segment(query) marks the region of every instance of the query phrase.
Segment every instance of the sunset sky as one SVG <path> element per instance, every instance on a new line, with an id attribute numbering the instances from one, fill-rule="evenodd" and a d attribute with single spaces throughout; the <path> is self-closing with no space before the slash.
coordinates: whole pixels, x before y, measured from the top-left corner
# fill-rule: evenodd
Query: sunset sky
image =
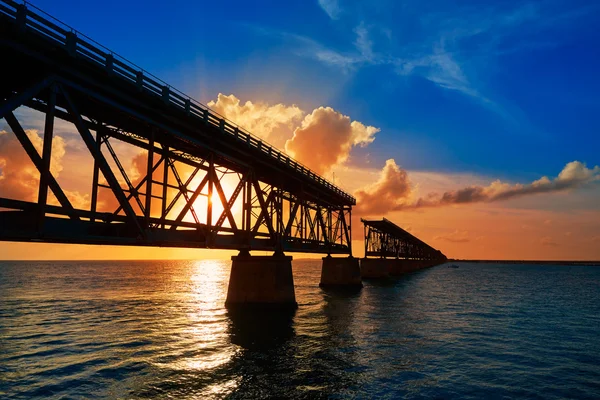
<path id="1" fill-rule="evenodd" d="M 501 259 L 600 259 L 600 51 L 600 3 L 585 1 L 393 1 L 314 0 L 291 2 L 260 2 L 118 1 L 87 2 L 36 0 L 35 5 L 277 146 L 356 196 L 355 217 L 388 218 L 451 257 Z M 38 244 L 0 243 L 0 259 L 228 258 L 232 252 L 208 250 L 150 249 Z M 91 170 L 91 161 L 73 126 L 64 123 L 57 126 L 55 171 L 72 197 L 85 202 L 92 186 L 85 174 Z M 4 120 L 0 120 L 0 196 L 26 199 L 37 179 Z M 43 116 L 25 109 L 18 109 L 20 120 L 31 136 L 42 132 Z M 354 254 L 362 257 L 362 227 L 354 220 Z"/>

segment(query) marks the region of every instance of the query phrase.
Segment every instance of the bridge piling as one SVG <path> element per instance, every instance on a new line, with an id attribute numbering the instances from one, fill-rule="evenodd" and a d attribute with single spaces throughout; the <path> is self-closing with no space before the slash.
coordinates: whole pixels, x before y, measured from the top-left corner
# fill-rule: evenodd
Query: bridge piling
<path id="1" fill-rule="evenodd" d="M 329 255 L 322 259 L 322 265 L 321 278 L 319 286 L 325 287 L 363 288 L 360 271 L 359 260 L 351 256 L 342 258 L 343 257 L 332 257 Z"/>
<path id="2" fill-rule="evenodd" d="M 426 268 L 425 260 L 403 259 L 396 259 L 392 260 L 389 260 L 393 262 L 389 271 L 391 276 L 398 276 L 425 268 Z"/>
<path id="3" fill-rule="evenodd" d="M 232 256 L 232 263 L 226 303 L 226 307 L 230 308 L 249 307 L 264 308 L 293 309 L 297 308 L 292 271 L 292 256 L 286 256 L 282 253 L 277 253 L 271 256 L 252 256 L 247 250 L 243 250 L 236 256 Z"/>
<path id="4" fill-rule="evenodd" d="M 396 261 L 383 258 L 364 258 L 360 260 L 360 265 L 361 275 L 363 279 L 371 279 L 386 278 L 390 276 L 390 272 L 392 268 L 389 261 Z"/>

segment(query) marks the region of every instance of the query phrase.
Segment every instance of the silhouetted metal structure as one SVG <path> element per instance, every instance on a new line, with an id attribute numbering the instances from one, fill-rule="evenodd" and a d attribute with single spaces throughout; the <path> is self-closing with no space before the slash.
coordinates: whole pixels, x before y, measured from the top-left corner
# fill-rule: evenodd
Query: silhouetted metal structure
<path id="1" fill-rule="evenodd" d="M 446 260 L 445 255 L 385 218 L 381 220 L 369 220 L 361 219 L 364 225 L 365 241 L 365 257 L 393 258 L 442 261 Z"/>
<path id="2" fill-rule="evenodd" d="M 0 197 L 0 240 L 239 249 L 348 254 L 351 250 L 351 207 L 356 204 L 353 197 L 281 152 L 131 63 L 51 17 L 11 0 L 0 0 L 0 53 L 4 59 L 0 87 L 0 117 L 5 119 L 40 174 L 39 195 L 36 203 Z M 56 117 L 74 124 L 94 163 L 89 210 L 76 208 L 50 170 L 54 122 Z M 23 105 L 45 114 L 43 152 L 39 154 L 13 111 Z M 145 174 L 136 181 L 129 176 L 114 148 L 126 144 L 145 151 Z M 101 195 L 111 194 L 116 206 L 110 212 L 98 210 Z M 48 188 L 59 203 L 48 205 Z"/>

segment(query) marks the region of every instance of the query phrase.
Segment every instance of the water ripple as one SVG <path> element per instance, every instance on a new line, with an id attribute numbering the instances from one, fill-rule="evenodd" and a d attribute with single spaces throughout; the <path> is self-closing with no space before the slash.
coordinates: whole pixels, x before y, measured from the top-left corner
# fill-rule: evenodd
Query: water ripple
<path id="1" fill-rule="evenodd" d="M 458 270 L 438 267 L 393 280 L 367 282 L 360 293 L 324 291 L 317 286 L 320 273 L 319 261 L 294 261 L 294 276 L 299 309 L 293 313 L 243 313 L 224 310 L 229 270 L 227 261 L 163 262 L 68 262 L 28 263 L 0 262 L 0 397 L 8 399 L 51 398 L 280 398 L 541 398 L 600 398 L 600 268 L 517 265 L 462 264 Z"/>

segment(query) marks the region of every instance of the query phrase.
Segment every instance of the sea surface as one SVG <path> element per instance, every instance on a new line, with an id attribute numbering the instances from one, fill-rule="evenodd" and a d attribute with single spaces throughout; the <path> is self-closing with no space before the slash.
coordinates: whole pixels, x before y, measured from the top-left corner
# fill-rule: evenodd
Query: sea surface
<path id="1" fill-rule="evenodd" d="M 460 263 L 458 270 L 443 265 L 387 281 L 367 281 L 359 293 L 327 291 L 319 289 L 320 261 L 293 261 L 298 310 L 293 314 L 247 312 L 231 314 L 224 308 L 229 274 L 229 261 L 200 260 L 196 261 L 44 262 L 0 262 L 0 399 L 66 398 L 134 398 L 185 399 L 236 398 L 422 398 L 427 399 L 600 398 L 600 267 Z"/>

